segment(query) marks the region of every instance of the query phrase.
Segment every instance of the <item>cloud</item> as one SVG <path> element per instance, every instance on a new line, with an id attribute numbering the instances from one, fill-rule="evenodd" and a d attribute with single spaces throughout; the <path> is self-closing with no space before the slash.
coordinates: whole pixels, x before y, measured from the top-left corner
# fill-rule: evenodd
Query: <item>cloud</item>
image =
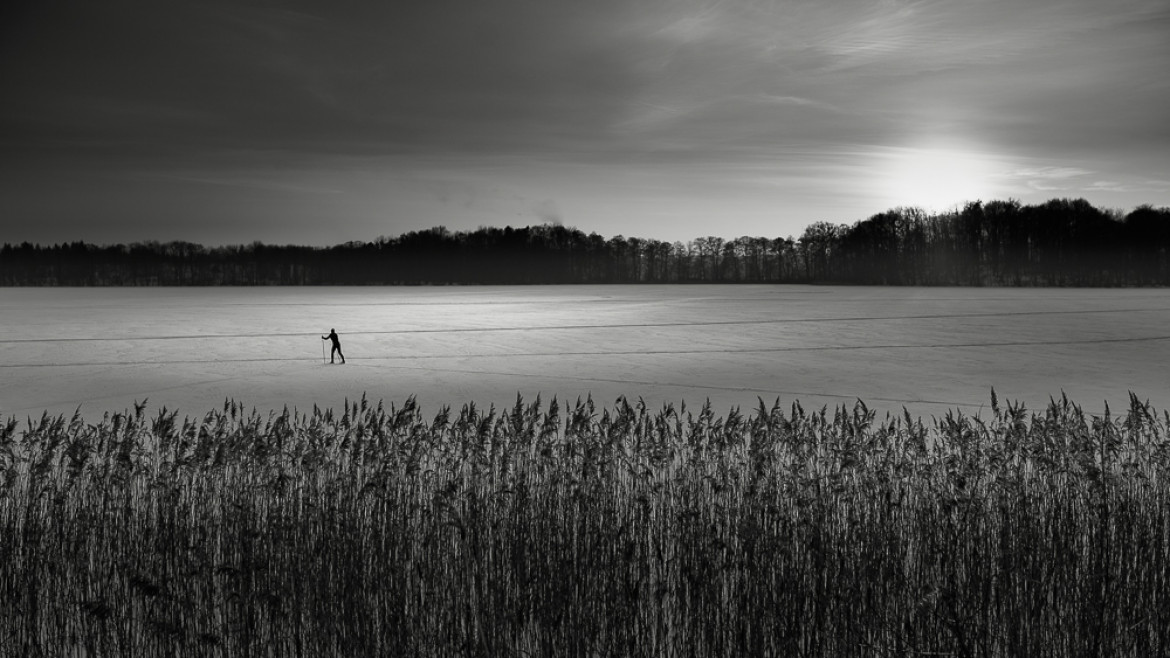
<path id="1" fill-rule="evenodd" d="M 782 95 L 760 94 L 755 98 L 761 102 L 769 104 L 808 107 L 844 114 L 845 110 L 832 104 L 808 98 L 793 96 Z"/>
<path id="2" fill-rule="evenodd" d="M 1044 166 L 1046 167 L 1035 167 L 1018 169 L 1009 173 L 1010 175 L 1024 178 L 1054 180 L 1085 176 L 1094 173 L 1085 169 L 1074 167 Z"/>
<path id="3" fill-rule="evenodd" d="M 260 180 L 253 176 L 227 176 L 211 174 L 171 174 L 156 172 L 144 172 L 133 175 L 137 178 L 175 181 L 185 183 L 194 183 L 203 185 L 222 186 L 286 193 L 290 192 L 306 194 L 325 195 L 343 194 L 342 190 L 314 185 L 306 185 L 287 182 Z"/>
<path id="4" fill-rule="evenodd" d="M 755 152 L 764 142 L 786 144 L 797 138 L 843 143 L 896 143 L 922 127 L 985 131 L 995 139 L 1055 142 L 1066 115 L 1087 124 L 1086 137 L 1148 130 L 1168 92 L 1147 86 L 1138 95 L 1149 102 L 1132 104 L 1135 121 L 1104 125 L 1109 113 L 1128 101 L 1122 95 L 1095 93 L 1092 83 L 1120 79 L 1104 62 L 1161 52 L 1144 25 L 1166 12 L 1143 0 L 1121 0 L 1107 8 L 1084 0 L 964 1 L 772 0 L 622 0 L 472 3 L 444 0 L 412 4 L 283 2 L 275 5 L 217 0 L 168 3 L 166 10 L 144 0 L 121 0 L 83 8 L 50 24 L 41 43 L 14 54 L 4 69 L 13 100 L 0 113 L 7 140 L 28 146 L 74 132 L 117 150 L 131 143 L 173 153 L 243 148 L 310 153 L 554 153 L 568 158 L 675 152 L 697 157 L 708 150 Z M 1031 93 L 1058 82 L 1070 90 L 1055 96 Z M 1079 115 L 1067 94 L 1093 99 Z M 1077 55 L 1083 46 L 1101 53 L 1094 64 Z M 1131 86 L 1159 80 L 1142 68 Z M 105 112 L 102 108 L 135 108 L 135 116 Z"/>
<path id="5" fill-rule="evenodd" d="M 1143 193 L 1165 193 L 1170 192 L 1170 181 L 1149 179 L 1143 179 L 1135 181 L 1124 182 L 1109 180 L 1100 180 L 1094 181 L 1084 189 L 1088 192 Z"/>
<path id="6" fill-rule="evenodd" d="M 1154 179 L 1120 170 L 1110 172 L 1120 176 L 1116 178 L 1095 178 L 1104 172 L 1073 166 L 1034 166 L 1013 169 L 1006 172 L 1003 177 L 1021 182 L 1029 189 L 1044 193 L 1065 193 L 1079 196 L 1102 192 L 1131 194 L 1138 193 L 1149 193 L 1164 194 L 1170 191 L 1170 181 Z"/>
<path id="7" fill-rule="evenodd" d="M 443 215 L 503 212 L 559 221 L 563 205 L 582 223 L 620 188 L 622 204 L 637 208 L 678 207 L 680 197 L 767 216 L 796 197 L 837 209 L 843 196 L 857 205 L 882 203 L 883 161 L 863 155 L 953 144 L 1009 162 L 1046 166 L 1003 166 L 1004 180 L 1027 192 L 1094 190 L 1165 196 L 1165 186 L 1149 173 L 1170 170 L 1170 92 L 1163 69 L 1170 58 L 1170 9 L 1163 0 L 690 0 L 528 0 L 316 3 L 309 0 L 206 0 L 65 2 L 66 11 L 31 8 L 26 29 L 5 25 L 0 83 L 7 95 L 0 107 L 0 170 L 42 176 L 43 190 L 62 189 L 52 169 L 127 175 L 147 171 L 188 178 L 190 198 L 243 198 L 243 187 L 347 192 L 313 201 L 363 206 L 371 217 L 387 205 L 384 187 L 350 188 L 345 181 L 368 174 L 478 183 L 410 187 L 419 197 L 399 215 Z M 507 190 L 523 190 L 524 200 L 502 200 L 483 180 Z M 840 219 L 850 220 L 881 208 L 869 207 Z"/>
<path id="8" fill-rule="evenodd" d="M 1034 166 L 1013 169 L 1005 172 L 1004 177 L 1010 180 L 1019 181 L 1029 189 L 1042 192 L 1052 192 L 1074 190 L 1083 188 L 1085 184 L 1081 179 L 1095 172 L 1078 167 L 1064 166 Z"/>

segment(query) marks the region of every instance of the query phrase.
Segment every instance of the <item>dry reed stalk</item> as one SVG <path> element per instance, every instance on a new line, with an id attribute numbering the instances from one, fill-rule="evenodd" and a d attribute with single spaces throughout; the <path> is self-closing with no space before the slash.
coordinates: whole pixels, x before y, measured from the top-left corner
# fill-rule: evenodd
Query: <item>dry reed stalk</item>
<path id="1" fill-rule="evenodd" d="M 90 655 L 241 654 L 484 655 L 872 655 L 926 653 L 962 656 L 1155 655 L 1170 652 L 1170 441 L 1170 417 L 1133 397 L 1125 416 L 1088 417 L 1064 397 L 1037 414 L 993 396 L 991 417 L 879 418 L 863 404 L 815 411 L 762 403 L 751 415 L 669 407 L 654 411 L 622 399 L 600 410 L 588 399 L 562 409 L 557 400 L 484 410 L 471 405 L 426 420 L 412 398 L 399 407 L 356 401 L 340 409 L 260 415 L 230 401 L 199 419 L 181 419 L 165 410 L 147 418 L 144 404 L 88 426 L 76 415 L 0 425 L 0 584 L 0 655 L 50 656 L 83 649 Z"/>

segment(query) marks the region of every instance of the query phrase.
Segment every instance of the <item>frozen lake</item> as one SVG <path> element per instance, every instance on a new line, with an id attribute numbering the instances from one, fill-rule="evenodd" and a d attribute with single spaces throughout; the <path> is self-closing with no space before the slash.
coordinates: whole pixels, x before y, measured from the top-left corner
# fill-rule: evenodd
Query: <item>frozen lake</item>
<path id="1" fill-rule="evenodd" d="M 733 406 L 755 408 L 757 397 L 819 408 L 862 399 L 879 410 L 928 416 L 958 408 L 972 414 L 989 405 L 990 390 L 1035 409 L 1063 392 L 1092 413 L 1126 408 L 1129 390 L 1163 410 L 1170 405 L 1170 291 L 1159 289 L 1022 289 L 679 285 L 397 288 L 0 288 L 0 417 L 71 413 L 79 406 L 89 419 L 148 398 L 151 410 L 163 406 L 198 416 L 232 398 L 259 409 L 337 407 L 366 393 L 371 400 L 399 403 L 414 394 L 428 413 L 445 404 L 511 405 L 516 397 L 571 400 L 591 394 L 598 405 L 609 405 L 621 395 L 658 407 L 667 402 L 698 408 L 708 397 L 720 416 Z M 322 337 L 333 326 L 340 334 L 347 365 L 322 365 Z"/>

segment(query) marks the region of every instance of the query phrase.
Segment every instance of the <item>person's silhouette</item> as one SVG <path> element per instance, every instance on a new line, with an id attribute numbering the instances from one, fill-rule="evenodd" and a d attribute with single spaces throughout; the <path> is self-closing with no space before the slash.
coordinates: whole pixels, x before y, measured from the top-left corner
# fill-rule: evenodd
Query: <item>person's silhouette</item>
<path id="1" fill-rule="evenodd" d="M 334 363 L 334 353 L 341 357 L 341 363 L 345 364 L 345 358 L 342 352 L 338 335 L 332 327 L 328 336 L 322 336 L 322 341 L 327 339 L 332 341 L 332 348 L 330 354 L 330 363 Z"/>

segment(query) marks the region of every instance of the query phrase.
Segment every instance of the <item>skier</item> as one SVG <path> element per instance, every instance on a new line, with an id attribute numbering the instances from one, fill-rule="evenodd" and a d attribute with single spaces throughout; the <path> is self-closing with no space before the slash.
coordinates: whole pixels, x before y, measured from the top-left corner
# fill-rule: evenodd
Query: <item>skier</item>
<path id="1" fill-rule="evenodd" d="M 334 358 L 333 354 L 335 353 L 341 357 L 341 363 L 345 364 L 345 358 L 341 350 L 339 338 L 335 330 L 331 328 L 331 330 L 328 336 L 322 336 L 322 341 L 327 339 L 332 341 L 332 348 L 330 354 L 330 363 L 334 363 Z"/>

